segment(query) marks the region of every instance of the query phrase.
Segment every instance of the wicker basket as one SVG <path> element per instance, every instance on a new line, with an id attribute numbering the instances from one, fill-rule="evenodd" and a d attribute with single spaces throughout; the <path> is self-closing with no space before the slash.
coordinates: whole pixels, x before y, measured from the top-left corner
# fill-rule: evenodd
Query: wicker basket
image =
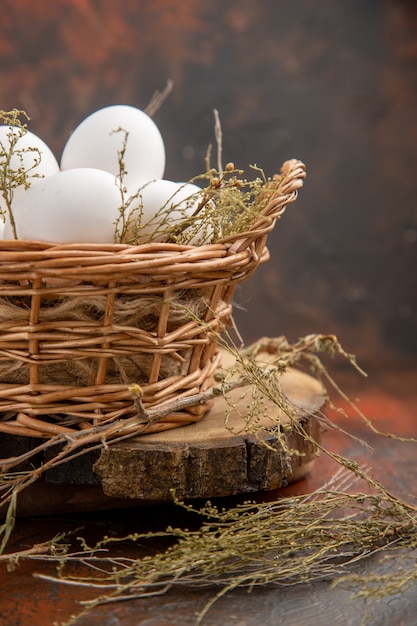
<path id="1" fill-rule="evenodd" d="M 138 383 L 142 390 L 141 400 L 145 409 L 160 407 L 176 398 L 195 395 L 209 387 L 218 364 L 218 347 L 214 336 L 229 323 L 232 310 L 231 299 L 237 284 L 251 275 L 258 265 L 268 258 L 266 238 L 288 203 L 294 201 L 305 176 L 304 165 L 293 159 L 282 166 L 283 184 L 250 232 L 226 238 L 214 244 L 197 247 L 164 243 L 140 245 L 61 245 L 27 241 L 4 241 L 0 248 L 0 432 L 46 438 L 138 415 L 130 384 Z M 185 410 L 171 412 L 145 429 L 148 433 L 196 422 L 208 408 L 198 404 Z M 194 314 L 189 314 L 190 304 L 195 307 Z"/>

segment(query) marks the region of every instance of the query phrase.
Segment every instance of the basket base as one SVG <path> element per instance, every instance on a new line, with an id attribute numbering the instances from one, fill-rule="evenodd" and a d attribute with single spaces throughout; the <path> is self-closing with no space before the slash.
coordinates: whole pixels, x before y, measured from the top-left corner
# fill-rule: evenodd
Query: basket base
<path id="1" fill-rule="evenodd" d="M 47 472 L 44 478 L 22 492 L 19 497 L 18 514 L 22 516 L 101 510 L 169 502 L 174 499 L 213 498 L 275 490 L 302 478 L 310 471 L 317 450 L 293 426 L 285 434 L 285 444 L 278 438 L 273 426 L 272 415 L 287 423 L 289 419 L 270 401 L 266 402 L 261 417 L 257 417 L 257 425 L 262 424 L 265 429 L 260 435 L 251 433 L 243 417 L 250 399 L 245 397 L 245 388 L 232 390 L 229 400 L 236 403 L 236 410 L 230 412 L 230 406 L 223 397 L 217 397 L 205 417 L 194 424 L 172 430 L 142 436 L 110 446 L 106 449 L 86 454 Z M 317 416 L 326 403 L 323 388 L 317 380 L 294 369 L 281 376 L 282 389 L 291 403 L 301 408 L 299 422 L 302 427 L 315 441 L 319 441 L 320 429 Z M 289 456 L 285 451 L 289 448 L 298 452 Z"/>

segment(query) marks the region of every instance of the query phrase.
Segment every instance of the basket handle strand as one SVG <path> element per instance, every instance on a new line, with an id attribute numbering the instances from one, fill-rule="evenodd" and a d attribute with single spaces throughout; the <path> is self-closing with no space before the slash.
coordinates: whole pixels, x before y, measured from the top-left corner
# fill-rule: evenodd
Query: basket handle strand
<path id="1" fill-rule="evenodd" d="M 304 180 L 306 176 L 306 169 L 304 164 L 300 161 L 296 159 L 292 159 L 283 163 L 280 171 L 282 180 L 278 190 L 270 199 L 267 205 L 260 214 L 258 219 L 249 231 L 245 233 L 232 243 L 227 254 L 234 254 L 250 247 L 253 242 L 257 239 L 262 243 L 261 248 L 257 245 L 258 254 L 262 254 L 262 251 L 267 235 L 273 228 L 277 219 L 279 219 L 285 211 L 287 205 L 296 200 L 298 195 L 298 191 L 303 185 Z M 233 240 L 233 237 L 227 237 L 219 241 L 226 243 Z"/>

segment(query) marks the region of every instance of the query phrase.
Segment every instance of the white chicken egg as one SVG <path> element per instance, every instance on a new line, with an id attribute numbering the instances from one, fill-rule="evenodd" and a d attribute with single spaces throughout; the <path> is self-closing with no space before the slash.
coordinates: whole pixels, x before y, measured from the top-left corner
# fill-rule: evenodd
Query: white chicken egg
<path id="1" fill-rule="evenodd" d="M 133 198 L 129 206 L 129 213 L 128 222 L 130 226 L 129 235 L 133 232 L 138 243 L 144 243 L 155 239 L 166 232 L 167 228 L 174 227 L 194 213 L 201 199 L 202 189 L 192 183 L 180 183 L 163 179 L 159 179 L 140 184 L 139 189 L 131 188 L 127 190 L 126 199 Z"/>
<path id="2" fill-rule="evenodd" d="M 56 174 L 59 170 L 59 165 L 53 153 L 44 141 L 31 132 L 27 131 L 19 137 L 13 147 L 11 157 L 8 168 L 11 174 L 22 168 L 27 174 L 27 180 L 31 185 L 49 176 Z M 0 150 L 2 154 L 8 154 L 10 150 L 10 145 L 13 135 L 19 135 L 21 131 L 17 127 L 13 127 L 3 124 L 0 128 Z M 24 187 L 20 185 L 13 190 L 12 206 L 15 199 L 20 193 L 24 191 Z M 6 204 L 4 199 L 0 194 L 0 208 L 3 213 L 6 211 Z"/>
<path id="3" fill-rule="evenodd" d="M 80 168 L 57 173 L 30 187 L 17 198 L 13 210 L 17 233 L 19 239 L 61 243 L 112 243 L 114 238 L 115 224 L 121 203 L 120 192 L 113 175 L 107 172 L 90 168 Z M 4 239 L 13 239 L 10 224 L 5 224 Z"/>
<path id="4" fill-rule="evenodd" d="M 61 169 L 88 167 L 105 170 L 116 176 L 120 172 L 119 157 L 127 133 L 126 149 L 123 158 L 125 173 L 123 180 L 126 188 L 138 181 L 163 178 L 165 166 L 165 146 L 160 132 L 154 121 L 144 112 L 132 106 L 126 105 L 113 105 L 101 109 L 91 114 L 80 123 L 72 133 L 64 148 L 61 159 Z"/>

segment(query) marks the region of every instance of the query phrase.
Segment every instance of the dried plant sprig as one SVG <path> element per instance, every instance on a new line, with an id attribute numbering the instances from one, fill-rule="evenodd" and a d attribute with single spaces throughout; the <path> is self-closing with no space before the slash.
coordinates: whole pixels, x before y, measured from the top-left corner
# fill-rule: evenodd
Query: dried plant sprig
<path id="1" fill-rule="evenodd" d="M 132 534 L 124 537 L 106 537 L 91 547 L 80 537 L 81 549 L 67 560 L 57 557 L 53 558 L 59 563 L 58 576 L 38 575 L 42 579 L 90 588 L 97 596 L 84 603 L 84 615 L 97 605 L 116 601 L 147 597 L 167 592 L 171 588 L 186 587 L 190 588 L 211 587 L 216 591 L 199 616 L 199 622 L 219 597 L 238 587 L 254 588 L 258 586 L 273 585 L 283 587 L 318 580 L 347 580 L 344 576 L 347 566 L 377 553 L 382 549 L 396 549 L 399 538 L 416 544 L 415 530 L 416 510 L 400 500 L 387 499 L 384 493 L 356 490 L 358 478 L 341 468 L 326 485 L 311 494 L 282 499 L 275 502 L 246 503 L 230 508 L 220 509 L 210 503 L 199 509 L 180 503 L 187 511 L 201 516 L 203 526 L 194 531 L 168 527 L 165 532 Z M 166 551 L 135 559 L 111 555 L 112 546 L 125 542 L 140 544 L 165 536 L 175 541 Z M 76 561 L 84 567 L 84 572 L 66 572 L 65 564 Z M 104 549 L 109 551 L 107 558 L 102 554 Z M 35 554 L 27 558 L 38 558 Z"/>
<path id="2" fill-rule="evenodd" d="M 158 211 L 149 224 L 143 224 L 143 208 L 140 203 L 142 187 L 128 197 L 125 182 L 126 172 L 125 157 L 129 135 L 125 129 L 117 128 L 113 132 L 122 134 L 121 144 L 117 154 L 119 170 L 116 178 L 121 198 L 118 217 L 115 222 L 114 242 L 137 243 L 143 226 L 154 226 L 154 232 L 146 239 L 150 241 L 166 241 L 191 245 L 197 238 L 199 245 L 220 241 L 233 235 L 248 232 L 257 220 L 273 195 L 279 192 L 283 176 L 266 177 L 263 171 L 255 165 L 251 168 L 261 175 L 252 180 L 242 177 L 243 171 L 235 168 L 232 162 L 222 166 L 222 134 L 219 115 L 215 109 L 215 135 L 218 149 L 217 170 L 210 165 L 210 148 L 206 156 L 207 171 L 194 177 L 189 182 L 205 181 L 206 185 L 198 192 L 178 204 L 175 197 L 169 199 Z M 35 147 L 18 148 L 18 140 L 28 132 L 26 121 L 31 118 L 23 111 L 15 109 L 8 112 L 0 110 L 0 120 L 10 127 L 6 142 L 0 142 L 0 189 L 6 209 L 0 208 L 1 218 L 9 220 L 14 238 L 18 238 L 12 207 L 12 202 L 15 189 L 20 186 L 27 188 L 33 179 L 41 176 L 35 171 L 41 160 L 40 150 Z M 156 97 L 159 105 L 172 89 L 172 83 L 168 82 L 166 89 Z M 172 219 L 173 210 L 178 210 L 180 203 L 182 216 Z M 33 157 L 28 167 L 26 158 L 29 153 Z M 197 204 L 197 208 L 189 216 L 189 208 Z M 12 157 L 18 161 L 18 166 L 12 166 Z M 131 212 L 134 201 L 139 205 Z"/>
<path id="3" fill-rule="evenodd" d="M 284 181 L 284 175 L 266 176 L 264 171 L 255 164 L 250 168 L 258 174 L 253 180 L 243 177 L 243 170 L 235 168 L 234 163 L 228 162 L 223 169 L 222 160 L 222 134 L 219 113 L 214 109 L 215 124 L 214 128 L 217 147 L 217 170 L 210 163 L 211 147 L 209 146 L 206 157 L 206 172 L 197 175 L 184 184 L 193 183 L 204 184 L 200 191 L 190 193 L 189 197 L 184 199 L 181 193 L 181 200 L 175 195 L 181 191 L 182 187 L 168 199 L 148 221 L 144 222 L 144 214 L 142 198 L 143 191 L 152 181 L 141 183 L 132 195 L 128 196 L 124 181 L 126 173 L 125 156 L 129 133 L 120 127 L 114 131 L 124 133 L 121 146 L 117 153 L 119 169 L 117 180 L 121 196 L 119 215 L 115 223 L 114 240 L 135 245 L 139 242 L 143 242 L 143 228 L 146 233 L 146 242 L 167 242 L 183 244 L 194 244 L 196 240 L 199 245 L 214 243 L 231 236 L 248 232 L 262 214 L 273 196 L 279 194 Z M 275 219 L 271 215 L 270 222 Z M 195 208 L 190 215 L 190 209 Z M 264 216 L 265 222 L 269 218 Z"/>
<path id="4" fill-rule="evenodd" d="M 39 148 L 27 146 L 20 148 L 18 144 L 20 139 L 25 136 L 28 131 L 26 122 L 30 119 L 26 112 L 22 110 L 14 109 L 10 111 L 0 110 L 0 123 L 10 128 L 6 134 L 7 141 L 0 140 L 0 191 L 4 201 L 5 209 L 0 206 L 0 214 L 3 221 L 9 220 L 14 238 L 18 238 L 12 206 L 15 189 L 21 186 L 25 189 L 29 187 L 33 179 L 41 176 L 35 171 L 41 160 L 41 154 Z M 31 163 L 27 166 L 27 155 L 31 156 Z"/>
<path id="5" fill-rule="evenodd" d="M 404 593 L 417 582 L 417 553 L 416 528 L 407 533 L 401 533 L 401 540 L 391 544 L 390 549 L 386 550 L 381 564 L 382 568 L 384 563 L 389 565 L 389 573 L 383 573 L 379 570 L 377 574 L 368 573 L 364 574 L 345 572 L 332 583 L 332 587 L 340 586 L 352 590 L 352 599 L 363 598 L 371 603 L 387 597 Z M 393 559 L 401 558 L 401 567 L 396 563 L 392 563 Z"/>
<path id="6" fill-rule="evenodd" d="M 214 127 L 215 136 L 217 147 L 217 168 L 219 173 L 223 174 L 222 159 L 222 131 L 219 113 L 217 109 L 213 109 L 215 122 Z"/>
<path id="7" fill-rule="evenodd" d="M 0 554 L 0 562 L 7 563 L 7 567 L 8 571 L 12 571 L 16 569 L 20 562 L 26 560 L 59 560 L 65 558 L 66 561 L 71 545 L 69 538 L 70 533 L 59 533 L 51 539 L 43 542 L 37 543 L 27 548 L 6 554 Z"/>
<path id="8" fill-rule="evenodd" d="M 117 152 L 118 166 L 118 173 L 116 177 L 116 182 L 119 189 L 121 202 L 118 211 L 119 214 L 115 221 L 114 239 L 115 243 L 123 241 L 126 233 L 128 214 L 131 203 L 134 199 L 135 196 L 127 197 L 127 190 L 125 184 L 125 177 L 127 173 L 125 162 L 125 157 L 129 135 L 128 131 L 120 127 L 111 132 L 111 134 L 119 133 L 122 135 L 121 146 Z"/>
<path id="9" fill-rule="evenodd" d="M 150 101 L 144 110 L 150 117 L 153 117 L 171 93 L 174 87 L 174 81 L 168 78 L 165 87 L 161 90 L 156 90 L 152 96 Z"/>

